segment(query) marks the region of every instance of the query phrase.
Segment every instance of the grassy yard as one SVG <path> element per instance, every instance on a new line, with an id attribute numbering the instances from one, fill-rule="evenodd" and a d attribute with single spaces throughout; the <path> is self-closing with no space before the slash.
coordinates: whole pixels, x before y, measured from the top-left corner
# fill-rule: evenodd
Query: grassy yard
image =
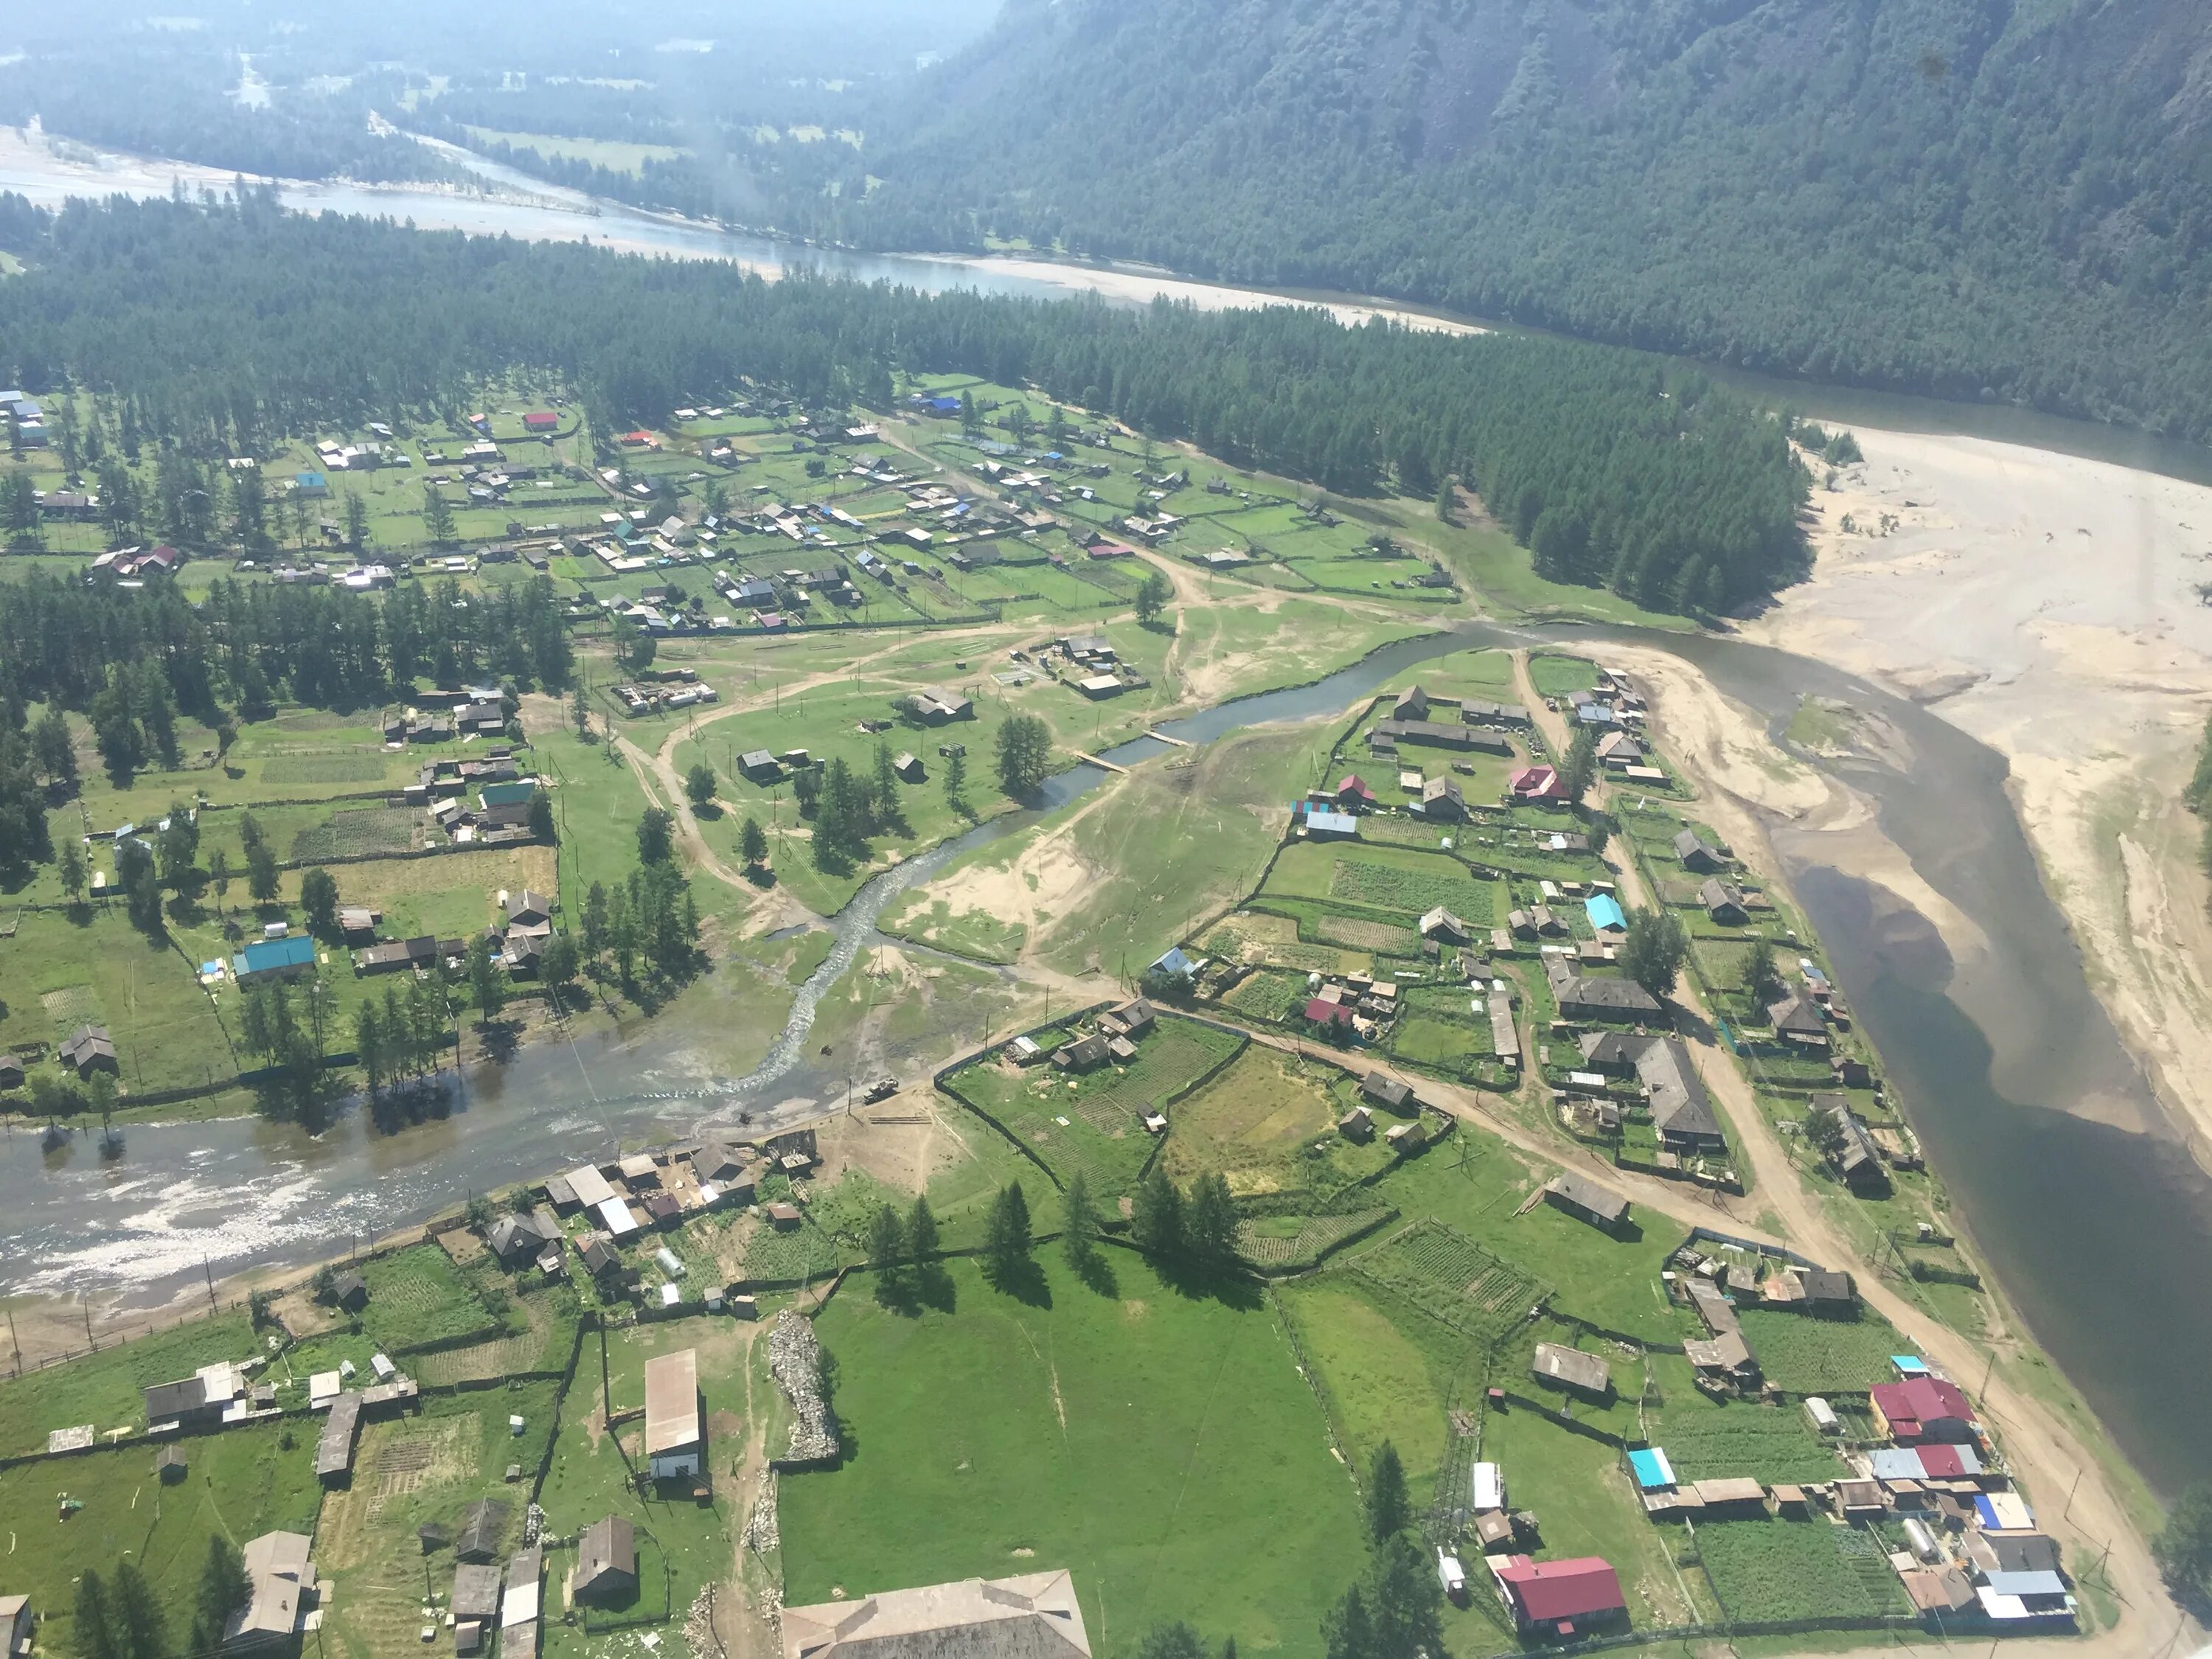
<path id="1" fill-rule="evenodd" d="M 1132 1188 L 1153 1148 L 1139 1115 L 1152 1106 L 1167 1111 L 1172 1125 L 1180 1109 L 1170 1103 L 1194 1081 L 1237 1053 L 1246 1039 L 1194 1022 L 1166 1018 L 1139 1042 L 1135 1060 L 1073 1077 L 1042 1065 L 1022 1071 L 1006 1060 L 987 1060 L 970 1064 L 945 1080 L 946 1091 L 1003 1125 L 1061 1177 L 1076 1168 L 1084 1169 L 1096 1194 L 1109 1198 Z"/>
<path id="2" fill-rule="evenodd" d="M 465 1338 L 488 1336 L 505 1328 L 440 1245 L 422 1243 L 367 1261 L 359 1268 L 371 1296 L 361 1318 L 365 1329 L 394 1354 L 457 1343 Z"/>
<path id="3" fill-rule="evenodd" d="M 552 1534 L 569 1535 L 610 1513 L 626 1516 L 637 1528 L 641 1586 L 629 1604 L 590 1610 L 574 1625 L 565 1624 L 562 1583 L 574 1558 L 557 1553 L 549 1559 L 544 1650 L 550 1653 L 605 1652 L 605 1638 L 597 1627 L 611 1620 L 672 1619 L 662 1639 L 671 1639 L 703 1586 L 727 1583 L 734 1564 L 734 1539 L 745 1517 L 728 1490 L 705 1502 L 634 1487 L 628 1471 L 641 1462 L 642 1424 L 634 1422 L 611 1437 L 592 1421 L 599 1404 L 595 1353 L 574 1384 L 562 1413 L 551 1469 L 540 1498 Z M 748 1414 L 746 1346 L 755 1332 L 726 1320 L 701 1318 L 667 1322 L 612 1333 L 609 1338 L 610 1373 L 617 1410 L 642 1406 L 644 1362 L 652 1356 L 686 1348 L 696 1349 L 708 1414 L 709 1485 L 729 1475 L 741 1453 Z"/>
<path id="4" fill-rule="evenodd" d="M 1201 1172 L 1221 1172 L 1238 1194 L 1273 1191 L 1301 1183 L 1297 1152 L 1306 1142 L 1329 1131 L 1338 1113 L 1325 1075 L 1274 1049 L 1252 1047 L 1170 1110 L 1171 1131 L 1162 1157 L 1163 1168 L 1177 1181 L 1186 1182 Z"/>
<path id="5" fill-rule="evenodd" d="M 119 900 L 95 907 L 21 914 L 14 937 L 0 940 L 0 1044 L 56 1048 L 82 1022 L 105 1024 L 115 1040 L 121 1069 L 119 1082 L 123 1095 L 225 1081 L 240 1069 L 225 1031 L 185 955 L 165 944 L 152 944 L 130 926 Z M 58 1079 L 76 1082 L 51 1060 L 39 1063 Z"/>
<path id="6" fill-rule="evenodd" d="M 154 1448 L 143 1443 L 94 1450 L 64 1461 L 27 1464 L 0 1473 L 0 1516 L 9 1540 L 3 1572 L 10 1592 L 27 1595 L 40 1616 L 39 1649 L 54 1654 L 82 1651 L 73 1618 L 76 1579 L 88 1565 L 106 1571 L 126 1558 L 138 1564 L 168 1614 L 171 1636 L 180 1646 L 211 1536 L 220 1533 L 239 1544 L 270 1529 L 314 1533 L 320 1491 L 313 1472 L 313 1430 L 307 1425 L 261 1424 L 187 1438 L 179 1443 L 190 1461 L 185 1478 L 171 1485 L 155 1475 Z M 63 1517 L 57 1501 L 62 1494 L 82 1503 L 82 1509 Z"/>
<path id="7" fill-rule="evenodd" d="M 1131 1254 L 1112 1251 L 1113 1294 L 1102 1296 L 1067 1273 L 1055 1252 L 1041 1253 L 1043 1304 L 1001 1296 L 967 1262 L 952 1267 L 956 1311 L 908 1317 L 884 1310 L 855 1279 L 820 1318 L 820 1337 L 838 1365 L 837 1411 L 850 1436 L 848 1460 L 836 1471 L 786 1477 L 780 1495 L 787 1601 L 793 1605 L 945 1580 L 1064 1566 L 1074 1571 L 1094 1653 L 1126 1656 L 1157 1622 L 1188 1620 L 1212 1646 L 1234 1634 L 1242 1650 L 1317 1656 L 1321 1612 L 1352 1577 L 1360 1555 L 1354 1487 L 1327 1451 L 1322 1416 L 1270 1313 L 1174 1291 Z"/>
<path id="8" fill-rule="evenodd" d="M 1299 842 L 1285 847 L 1261 892 L 1264 895 L 1335 902 L 1368 912 L 1381 912 L 1414 920 L 1434 906 L 1444 905 L 1472 927 L 1490 926 L 1496 884 L 1477 881 L 1459 861 L 1446 853 L 1369 844 Z"/>
<path id="9" fill-rule="evenodd" d="M 141 1390 L 154 1384 L 181 1378 L 209 1363 L 243 1360 L 260 1347 L 244 1312 L 198 1320 L 0 1383 L 0 1457 L 44 1449 L 49 1431 L 90 1422 L 100 1431 L 127 1425 L 142 1429 L 145 1421 Z"/>

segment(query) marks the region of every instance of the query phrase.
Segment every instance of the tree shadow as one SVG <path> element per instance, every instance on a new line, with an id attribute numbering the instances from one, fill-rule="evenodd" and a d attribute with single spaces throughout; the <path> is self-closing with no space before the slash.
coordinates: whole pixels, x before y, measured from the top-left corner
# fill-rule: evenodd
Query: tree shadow
<path id="1" fill-rule="evenodd" d="M 913 1295 L 920 1304 L 937 1312 L 950 1314 L 955 1311 L 957 1304 L 957 1289 L 952 1277 L 941 1261 L 933 1261 L 917 1265 L 912 1272 Z"/>
<path id="2" fill-rule="evenodd" d="M 494 1063 L 503 1066 L 512 1061 L 518 1050 L 521 1031 L 521 1021 L 512 1018 L 495 1019 L 478 1025 L 477 1033 L 482 1055 Z"/>
<path id="3" fill-rule="evenodd" d="M 987 1260 L 984 1269 L 985 1278 L 994 1289 L 1026 1305 L 1048 1310 L 1053 1305 L 1051 1289 L 1041 1266 L 1032 1255 L 1025 1254 L 1017 1258 L 996 1262 Z"/>
<path id="4" fill-rule="evenodd" d="M 726 810 L 719 801 L 711 800 L 703 805 L 694 804 L 693 811 L 696 819 L 709 822 L 719 822 L 727 815 Z"/>
<path id="5" fill-rule="evenodd" d="M 1185 1261 L 1162 1261 L 1155 1259 L 1152 1264 L 1164 1283 L 1178 1295 L 1193 1301 L 1211 1300 L 1239 1311 L 1255 1311 L 1263 1304 L 1262 1285 L 1242 1267 Z"/>
<path id="6" fill-rule="evenodd" d="M 1085 1287 L 1103 1297 L 1119 1299 L 1118 1277 L 1105 1251 L 1094 1248 L 1079 1253 L 1068 1252 L 1069 1262 L 1078 1279 Z"/>

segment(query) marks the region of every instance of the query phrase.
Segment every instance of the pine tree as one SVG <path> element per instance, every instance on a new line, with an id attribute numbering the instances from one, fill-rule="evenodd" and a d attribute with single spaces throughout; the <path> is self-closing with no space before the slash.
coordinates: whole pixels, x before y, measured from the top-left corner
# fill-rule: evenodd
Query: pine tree
<path id="1" fill-rule="evenodd" d="M 757 869 L 765 866 L 769 853 L 766 834 L 755 818 L 748 817 L 743 824 L 740 834 L 740 853 L 747 868 Z"/>
<path id="2" fill-rule="evenodd" d="M 1184 1195 L 1157 1164 L 1140 1183 L 1133 1203 L 1133 1228 L 1137 1243 L 1150 1254 L 1164 1261 L 1182 1257 L 1186 1249 Z"/>
<path id="3" fill-rule="evenodd" d="M 128 1659 L 167 1659 L 171 1648 L 165 1617 L 156 1597 L 135 1561 L 125 1559 L 115 1570 L 111 1595 L 112 1620 Z"/>
<path id="4" fill-rule="evenodd" d="M 1187 1249 L 1190 1255 L 1216 1268 L 1231 1268 L 1237 1261 L 1236 1238 L 1237 1222 L 1233 1200 L 1224 1176 L 1217 1172 L 1200 1176 L 1194 1183 L 1186 1209 Z"/>
<path id="5" fill-rule="evenodd" d="M 1018 1181 L 1002 1188 L 995 1199 L 988 1221 L 986 1249 L 987 1261 L 994 1281 L 1004 1284 L 1018 1273 L 1029 1256 L 1030 1247 L 1030 1219 L 1026 1200 Z"/>
<path id="6" fill-rule="evenodd" d="M 964 745 L 956 745 L 953 753 L 947 757 L 942 781 L 945 801 L 952 811 L 964 817 L 969 813 L 966 798 L 967 772 Z"/>
<path id="7" fill-rule="evenodd" d="M 939 1249 L 939 1234 L 938 1224 L 925 1194 L 917 1197 L 908 1219 L 906 1229 L 907 1247 L 911 1256 L 917 1263 L 927 1263 Z"/>
<path id="8" fill-rule="evenodd" d="M 1063 1244 L 1066 1255 L 1079 1267 L 1088 1263 L 1096 1255 L 1100 1228 L 1100 1217 L 1083 1170 L 1079 1166 L 1071 1170 L 1063 1190 Z"/>
<path id="9" fill-rule="evenodd" d="M 126 1646 L 115 1605 L 96 1569 L 88 1567 L 79 1578 L 74 1608 L 73 1643 L 82 1659 L 135 1659 Z"/>

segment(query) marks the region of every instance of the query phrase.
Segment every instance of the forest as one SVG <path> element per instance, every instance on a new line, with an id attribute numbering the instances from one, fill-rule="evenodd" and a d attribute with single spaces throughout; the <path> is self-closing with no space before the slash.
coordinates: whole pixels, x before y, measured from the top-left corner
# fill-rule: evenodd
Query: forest
<path id="1" fill-rule="evenodd" d="M 271 438 L 461 406 L 488 378 L 522 367 L 575 386 L 596 431 L 662 420 L 678 404 L 768 386 L 818 406 L 886 405 L 895 371 L 972 374 L 1113 416 L 1160 440 L 1188 439 L 1222 458 L 1348 494 L 1432 496 L 1448 476 L 1474 489 L 1560 579 L 1611 586 L 1645 604 L 1717 612 L 1797 577 L 1805 555 L 1796 516 L 1809 483 L 1778 421 L 1738 396 L 1631 353 L 1520 336 L 1449 337 L 1383 325 L 1346 330 L 1316 309 L 1221 312 L 915 292 L 800 275 L 772 283 L 717 264 L 645 260 L 578 246 L 416 232 L 384 222 L 292 215 L 251 188 L 232 204 L 75 203 L 55 216 L 0 198 L 0 243 L 27 260 L 25 275 L 0 285 L 0 370 L 34 392 L 74 383 L 120 404 L 129 441 L 203 459 L 248 452 Z"/>
<path id="2" fill-rule="evenodd" d="M 793 232 L 877 247 L 970 245 L 983 234 L 1240 282 L 1376 293 L 1773 373 L 1963 398 L 2005 400 L 2204 440 L 2212 424 L 2212 125 L 2192 70 L 2212 40 L 2212 9 L 2066 0 L 1015 0 L 986 40 L 878 100 L 859 155 L 834 146 L 743 151 L 772 216 Z M 912 240 L 966 215 L 967 231 Z"/>

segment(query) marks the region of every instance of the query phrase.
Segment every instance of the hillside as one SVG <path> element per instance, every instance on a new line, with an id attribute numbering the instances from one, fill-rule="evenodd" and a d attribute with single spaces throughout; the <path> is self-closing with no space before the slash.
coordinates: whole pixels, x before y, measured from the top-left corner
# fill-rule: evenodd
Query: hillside
<path id="1" fill-rule="evenodd" d="M 1012 0 L 996 30 L 880 109 L 848 179 L 784 177 L 783 214 L 805 229 L 880 243 L 966 208 L 983 230 L 1231 279 L 1377 292 L 1771 370 L 1969 398 L 1990 395 L 2202 436 L 2212 434 L 2212 265 L 2202 258 L 2212 219 L 2212 12 L 2166 0 L 2118 7 L 2086 0 Z"/>

